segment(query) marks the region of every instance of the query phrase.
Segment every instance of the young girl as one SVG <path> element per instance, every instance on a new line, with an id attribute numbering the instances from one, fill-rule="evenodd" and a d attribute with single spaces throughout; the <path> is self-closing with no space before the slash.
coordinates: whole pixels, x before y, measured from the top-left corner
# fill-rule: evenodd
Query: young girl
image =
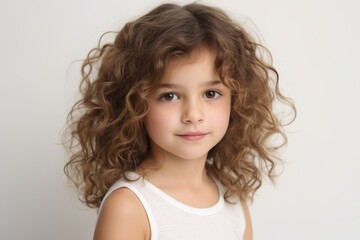
<path id="1" fill-rule="evenodd" d="M 269 138 L 278 134 L 286 141 L 280 122 L 273 112 L 273 101 L 279 100 L 293 108 L 292 104 L 279 92 L 277 71 L 271 65 L 260 58 L 261 45 L 255 42 L 244 29 L 233 21 L 220 9 L 195 3 L 183 6 L 172 4 L 163 4 L 136 20 L 126 24 L 117 35 L 114 42 L 92 50 L 83 64 L 81 90 L 83 97 L 72 109 L 69 115 L 72 157 L 65 167 L 65 172 L 77 185 L 83 196 L 83 200 L 88 206 L 99 208 L 99 216 L 94 235 L 95 240 L 128 239 L 228 239 L 252 239 L 252 230 L 248 208 L 246 203 L 260 186 L 264 172 L 272 180 L 277 159 L 275 151 L 279 146 L 269 145 Z"/>

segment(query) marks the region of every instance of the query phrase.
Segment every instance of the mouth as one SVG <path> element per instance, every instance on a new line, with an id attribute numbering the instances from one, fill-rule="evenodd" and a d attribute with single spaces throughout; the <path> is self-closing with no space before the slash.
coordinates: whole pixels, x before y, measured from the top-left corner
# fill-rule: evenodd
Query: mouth
<path id="1" fill-rule="evenodd" d="M 191 141 L 201 140 L 203 138 L 207 135 L 207 133 L 199 132 L 190 132 L 182 134 L 178 134 L 176 135 L 186 140 Z"/>

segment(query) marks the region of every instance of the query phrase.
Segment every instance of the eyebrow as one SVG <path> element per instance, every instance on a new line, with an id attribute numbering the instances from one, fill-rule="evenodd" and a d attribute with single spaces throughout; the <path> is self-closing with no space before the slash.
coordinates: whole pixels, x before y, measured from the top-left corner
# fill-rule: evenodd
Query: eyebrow
<path id="1" fill-rule="evenodd" d="M 165 83 L 161 83 L 157 86 L 160 88 L 179 88 L 180 86 L 179 84 Z M 213 80 L 215 81 L 210 81 L 203 84 L 201 85 L 206 86 L 212 86 L 220 84 L 224 85 L 223 84 L 223 82 L 219 80 Z"/>

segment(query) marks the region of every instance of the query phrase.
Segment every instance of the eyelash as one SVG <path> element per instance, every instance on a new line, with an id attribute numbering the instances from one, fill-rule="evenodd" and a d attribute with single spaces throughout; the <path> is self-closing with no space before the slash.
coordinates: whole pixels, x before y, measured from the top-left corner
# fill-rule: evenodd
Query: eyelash
<path id="1" fill-rule="evenodd" d="M 160 100 L 165 101 L 173 101 L 179 99 L 179 98 L 176 93 L 171 92 L 167 92 L 167 93 L 162 94 L 160 98 Z M 170 96 L 168 95 L 172 95 L 171 99 L 170 100 L 165 98 Z M 174 96 L 178 97 L 176 98 L 178 99 L 173 99 Z"/>
<path id="2" fill-rule="evenodd" d="M 219 91 L 213 90 L 208 90 L 204 93 L 204 97 L 207 93 L 212 92 L 210 93 L 215 93 L 215 96 L 210 98 L 207 97 L 207 99 L 216 99 L 221 96 L 221 93 Z"/>
<path id="3" fill-rule="evenodd" d="M 171 92 L 166 92 L 160 96 L 160 100 L 165 101 L 171 101 L 178 100 L 180 98 L 177 93 Z M 204 92 L 203 96 L 207 99 L 216 99 L 222 95 L 219 91 L 215 90 L 208 90 Z M 213 97 L 205 96 L 209 93 L 216 94 Z M 170 99 L 165 99 L 168 97 L 170 97 Z M 176 97 L 175 99 L 173 98 Z"/>

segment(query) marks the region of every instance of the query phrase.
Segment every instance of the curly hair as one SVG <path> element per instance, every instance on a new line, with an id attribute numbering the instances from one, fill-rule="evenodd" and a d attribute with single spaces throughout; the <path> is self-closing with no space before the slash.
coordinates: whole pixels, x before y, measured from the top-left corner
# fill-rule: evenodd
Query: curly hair
<path id="1" fill-rule="evenodd" d="M 193 3 L 182 6 L 171 4 L 162 4 L 138 19 L 127 23 L 117 34 L 113 42 L 101 45 L 101 38 L 98 46 L 90 51 L 81 68 L 82 78 L 80 86 L 81 98 L 72 108 L 68 116 L 69 143 L 67 147 L 71 150 L 70 160 L 64 167 L 65 174 L 75 183 L 81 193 L 82 199 L 89 207 L 98 207 L 110 186 L 129 171 L 136 171 L 137 167 L 147 158 L 150 151 L 149 137 L 143 123 L 148 111 L 148 96 L 158 85 L 168 64 L 172 59 L 188 55 L 199 47 L 206 46 L 216 53 L 215 66 L 223 83 L 231 89 L 231 105 L 232 109 L 228 129 L 224 137 L 208 154 L 207 171 L 221 181 L 227 189 L 225 199 L 237 194 L 242 200 L 251 199 L 261 185 L 263 176 L 266 175 L 273 180 L 275 176 L 275 166 L 280 160 L 276 153 L 279 148 L 286 144 L 287 140 L 281 121 L 275 114 L 273 109 L 276 99 L 296 111 L 292 101 L 281 94 L 278 84 L 278 73 L 272 65 L 270 52 L 264 47 L 255 41 L 244 29 L 219 8 Z M 281 136 L 282 141 L 276 145 L 270 143 L 273 136 Z M 270 56 L 270 61 L 263 60 L 262 52 Z"/>

